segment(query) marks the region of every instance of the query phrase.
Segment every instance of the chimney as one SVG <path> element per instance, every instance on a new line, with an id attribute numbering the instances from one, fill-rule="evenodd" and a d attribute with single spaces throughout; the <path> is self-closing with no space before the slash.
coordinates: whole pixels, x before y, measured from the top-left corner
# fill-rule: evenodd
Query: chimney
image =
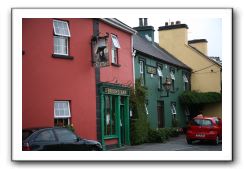
<path id="1" fill-rule="evenodd" d="M 138 27 L 134 27 L 134 28 L 138 33 L 139 35 L 147 40 L 152 43 L 154 42 L 154 31 L 155 31 L 153 26 L 148 26 L 148 18 L 144 18 L 139 18 L 139 25 Z M 144 25 L 143 23 L 143 19 L 144 19 Z"/>
<path id="2" fill-rule="evenodd" d="M 193 47 L 195 48 L 202 53 L 207 56 L 208 54 L 208 41 L 205 39 L 196 39 L 188 41 L 188 44 Z"/>
<path id="3" fill-rule="evenodd" d="M 142 18 L 139 18 L 139 26 L 142 27 L 143 26 L 143 22 Z"/>
<path id="4" fill-rule="evenodd" d="M 144 18 L 144 26 L 148 26 L 147 18 Z"/>
<path id="5" fill-rule="evenodd" d="M 176 25 L 178 25 L 182 23 L 180 21 L 176 21 Z"/>
<path id="6" fill-rule="evenodd" d="M 159 40 L 159 45 L 167 50 L 167 48 L 169 48 L 173 50 L 173 46 L 179 46 L 188 45 L 188 26 L 185 24 L 183 24 L 179 21 L 174 22 L 170 22 L 170 24 L 167 22 L 165 22 L 165 26 L 161 26 L 158 28 Z"/>

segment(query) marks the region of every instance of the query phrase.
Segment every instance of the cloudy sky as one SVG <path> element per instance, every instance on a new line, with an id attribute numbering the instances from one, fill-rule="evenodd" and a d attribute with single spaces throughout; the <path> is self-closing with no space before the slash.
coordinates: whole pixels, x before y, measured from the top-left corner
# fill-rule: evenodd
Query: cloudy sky
<path id="1" fill-rule="evenodd" d="M 188 40 L 199 39 L 207 39 L 208 43 L 208 55 L 211 56 L 217 56 L 222 58 L 222 19 L 220 18 L 188 18 L 190 17 L 184 18 L 179 17 L 171 16 L 173 17 L 167 16 L 169 17 L 161 17 L 155 18 L 157 17 L 149 18 L 148 16 L 148 25 L 150 26 L 154 26 L 155 32 L 155 41 L 158 42 L 158 33 L 157 31 L 159 26 L 164 26 L 165 22 L 174 22 L 178 20 L 182 23 L 188 25 Z M 132 27 L 136 27 L 139 26 L 139 18 L 126 18 L 120 17 L 122 18 L 117 18 L 128 25 Z"/>

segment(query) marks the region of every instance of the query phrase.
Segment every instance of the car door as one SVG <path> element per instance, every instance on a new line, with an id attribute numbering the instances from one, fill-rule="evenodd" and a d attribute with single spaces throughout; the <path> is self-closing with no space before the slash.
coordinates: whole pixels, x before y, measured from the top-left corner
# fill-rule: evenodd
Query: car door
<path id="1" fill-rule="evenodd" d="M 54 130 L 59 142 L 60 142 L 60 151 L 79 151 L 86 150 L 86 146 L 83 141 L 78 138 L 73 132 L 65 128 L 56 128 Z"/>
<path id="2" fill-rule="evenodd" d="M 43 130 L 36 134 L 36 135 L 32 141 L 31 142 L 31 146 L 32 150 L 43 151 L 53 151 L 57 150 L 59 146 L 56 138 L 55 137 L 55 136 L 52 130 L 50 129 L 46 129 L 48 130 Z"/>

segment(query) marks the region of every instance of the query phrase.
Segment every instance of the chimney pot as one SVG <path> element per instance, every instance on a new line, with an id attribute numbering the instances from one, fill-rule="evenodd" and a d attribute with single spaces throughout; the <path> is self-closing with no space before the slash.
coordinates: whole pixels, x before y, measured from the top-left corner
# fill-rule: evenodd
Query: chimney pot
<path id="1" fill-rule="evenodd" d="M 171 22 L 171 25 L 174 25 L 174 22 Z"/>
<path id="2" fill-rule="evenodd" d="M 177 26 L 178 24 L 182 24 L 181 23 L 180 21 L 176 21 Z"/>
<path id="3" fill-rule="evenodd" d="M 144 26 L 147 26 L 148 24 L 147 18 L 144 18 Z"/>
<path id="4" fill-rule="evenodd" d="M 139 18 L 139 25 L 140 27 L 143 26 L 143 22 L 142 18 Z"/>
<path id="5" fill-rule="evenodd" d="M 165 26 L 168 26 L 168 22 L 165 22 Z"/>

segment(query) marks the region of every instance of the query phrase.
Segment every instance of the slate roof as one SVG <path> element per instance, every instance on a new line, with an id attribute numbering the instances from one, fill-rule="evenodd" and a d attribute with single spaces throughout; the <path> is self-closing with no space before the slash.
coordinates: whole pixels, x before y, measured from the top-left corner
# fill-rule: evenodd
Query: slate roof
<path id="1" fill-rule="evenodd" d="M 180 61 L 171 54 L 166 51 L 165 49 L 161 48 L 158 44 L 154 42 L 150 42 L 144 38 L 137 34 L 134 34 L 133 37 L 133 48 L 138 51 L 145 54 L 150 55 L 150 56 L 160 60 L 169 64 L 173 65 L 187 69 L 192 69 Z"/>

